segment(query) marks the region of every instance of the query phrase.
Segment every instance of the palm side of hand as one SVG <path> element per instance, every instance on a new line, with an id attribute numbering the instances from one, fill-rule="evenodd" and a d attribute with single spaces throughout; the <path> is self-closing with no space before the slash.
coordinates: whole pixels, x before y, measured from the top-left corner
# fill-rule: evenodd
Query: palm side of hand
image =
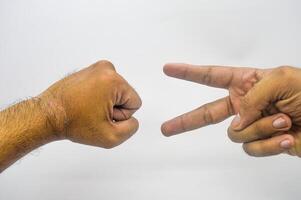
<path id="1" fill-rule="evenodd" d="M 229 93 L 229 97 L 231 102 L 233 113 L 235 114 L 239 112 L 240 105 L 243 100 L 244 97 L 251 88 L 266 75 L 271 71 L 269 70 L 258 69 L 250 68 L 231 68 L 228 70 L 232 70 L 233 76 L 232 80 L 229 85 L 228 89 Z"/>

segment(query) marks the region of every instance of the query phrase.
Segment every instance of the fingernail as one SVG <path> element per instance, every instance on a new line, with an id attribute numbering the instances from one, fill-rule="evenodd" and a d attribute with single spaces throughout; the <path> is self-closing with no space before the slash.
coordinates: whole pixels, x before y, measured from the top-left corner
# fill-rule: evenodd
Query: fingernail
<path id="1" fill-rule="evenodd" d="M 288 125 L 285 119 L 281 117 L 279 118 L 274 121 L 273 122 L 273 127 L 279 129 L 286 128 Z"/>
<path id="2" fill-rule="evenodd" d="M 240 119 L 241 119 L 239 114 L 237 114 L 233 120 L 232 123 L 232 127 L 237 127 L 240 123 Z"/>
<path id="3" fill-rule="evenodd" d="M 291 140 L 286 140 L 288 139 L 285 140 L 280 143 L 280 147 L 286 149 L 287 149 L 291 148 L 291 144 L 292 145 L 290 141 Z"/>

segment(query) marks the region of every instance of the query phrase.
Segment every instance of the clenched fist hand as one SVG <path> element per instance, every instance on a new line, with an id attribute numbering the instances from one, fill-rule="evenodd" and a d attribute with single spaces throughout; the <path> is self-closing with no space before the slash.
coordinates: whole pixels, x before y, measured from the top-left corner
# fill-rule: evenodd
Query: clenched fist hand
<path id="1" fill-rule="evenodd" d="M 233 115 L 237 115 L 228 131 L 229 137 L 235 142 L 244 143 L 243 148 L 249 155 L 256 156 L 264 156 L 273 155 L 281 153 L 288 153 L 294 155 L 301 155 L 301 70 L 297 68 L 287 67 L 282 67 L 271 69 L 241 68 L 217 66 L 195 66 L 183 64 L 169 64 L 164 67 L 164 72 L 170 76 L 191 81 L 210 86 L 227 89 L 230 95 L 211 103 L 206 104 L 195 110 L 175 118 L 167 122 L 162 125 L 162 131 L 164 135 L 169 136 L 188 131 L 208 125 L 220 122 Z"/>
<path id="2" fill-rule="evenodd" d="M 115 70 L 112 64 L 107 61 L 100 61 L 85 69 L 71 75 L 56 83 L 37 97 L 19 103 L 0 112 L 0 173 L 17 160 L 31 151 L 47 143 L 63 139 L 68 139 L 74 142 L 106 148 L 112 148 L 120 144 L 132 136 L 138 129 L 138 122 L 132 115 L 141 107 L 141 101 L 138 95 L 135 91 Z"/>
<path id="3" fill-rule="evenodd" d="M 141 104 L 140 98 L 133 88 L 116 72 L 114 67 L 109 61 L 100 61 L 87 68 L 80 71 L 56 83 L 39 96 L 45 104 L 44 109 L 49 115 L 50 121 L 59 137 L 65 138 L 74 142 L 106 148 L 111 148 L 120 144 L 132 136 L 138 130 L 138 121 L 132 115 L 140 108 Z"/>

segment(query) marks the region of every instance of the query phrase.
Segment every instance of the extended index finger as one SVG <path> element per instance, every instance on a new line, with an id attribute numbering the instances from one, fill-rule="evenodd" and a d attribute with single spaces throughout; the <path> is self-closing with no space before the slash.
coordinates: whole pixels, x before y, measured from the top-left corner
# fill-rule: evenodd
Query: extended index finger
<path id="1" fill-rule="evenodd" d="M 229 88 L 236 74 L 237 74 L 235 70 L 240 69 L 238 68 L 222 66 L 217 66 L 207 65 L 201 66 L 185 64 L 175 63 L 171 63 L 165 65 L 163 70 L 166 75 L 173 77 L 190 81 L 210 86 L 214 87 L 223 88 Z"/>

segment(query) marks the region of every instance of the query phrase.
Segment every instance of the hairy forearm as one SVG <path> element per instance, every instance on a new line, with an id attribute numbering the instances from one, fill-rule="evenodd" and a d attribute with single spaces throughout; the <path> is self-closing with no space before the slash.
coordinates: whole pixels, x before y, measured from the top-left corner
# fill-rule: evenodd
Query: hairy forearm
<path id="1" fill-rule="evenodd" d="M 0 173 L 19 159 L 31 151 L 45 144 L 57 139 L 57 136 L 53 132 L 53 127 L 41 105 L 41 100 L 38 98 L 34 98 L 29 100 L 24 101 L 6 109 L 0 112 Z"/>

